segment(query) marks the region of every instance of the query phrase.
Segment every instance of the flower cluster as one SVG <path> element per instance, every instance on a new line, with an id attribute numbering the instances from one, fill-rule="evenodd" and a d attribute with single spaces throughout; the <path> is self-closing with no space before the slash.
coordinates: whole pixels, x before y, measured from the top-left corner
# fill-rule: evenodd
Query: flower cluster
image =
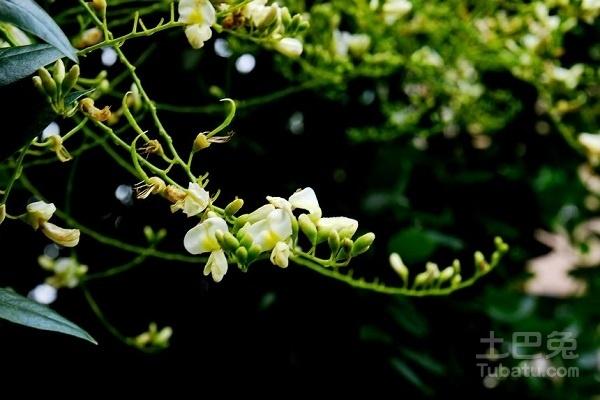
<path id="1" fill-rule="evenodd" d="M 315 193 L 312 188 L 306 188 L 293 194 L 287 199 L 279 197 L 267 197 L 268 203 L 250 213 L 236 217 L 232 215 L 242 206 L 239 199 L 231 203 L 222 214 L 212 211 L 206 212 L 200 223 L 188 231 L 184 239 L 184 247 L 192 254 L 201 254 L 210 253 L 204 271 L 205 276 L 211 274 L 214 282 L 220 282 L 227 272 L 229 263 L 235 263 L 242 269 L 246 269 L 252 262 L 267 258 L 275 265 L 284 268 L 288 267 L 290 258 L 304 254 L 298 244 L 298 232 L 302 231 L 308 239 L 312 247 L 310 252 L 313 253 L 317 244 L 326 241 L 330 244 L 331 256 L 328 260 L 334 263 L 340 260 L 346 260 L 367 250 L 375 238 L 372 232 L 362 236 L 353 242 L 352 238 L 358 227 L 358 221 L 344 217 L 324 218 Z M 301 213 L 298 217 L 294 214 L 295 210 Z"/>
<path id="2" fill-rule="evenodd" d="M 56 211 L 56 207 L 51 203 L 46 203 L 42 201 L 38 201 L 27 205 L 27 213 L 23 217 L 24 220 L 36 230 L 40 229 L 44 235 L 57 244 L 66 247 L 74 247 L 79 243 L 80 231 L 76 229 L 68 229 L 62 228 L 52 223 L 48 222 Z"/>
<path id="3" fill-rule="evenodd" d="M 75 258 L 68 257 L 53 259 L 47 256 L 40 256 L 38 259 L 39 264 L 44 269 L 53 272 L 54 275 L 46 279 L 46 283 L 58 289 L 61 288 L 73 288 L 77 286 L 88 271 L 88 267 L 79 263 Z"/>
<path id="4" fill-rule="evenodd" d="M 235 30 L 240 36 L 246 36 L 252 40 L 275 50 L 289 57 L 297 57 L 303 52 L 303 43 L 295 37 L 308 28 L 308 22 L 299 14 L 292 16 L 287 7 L 282 7 L 275 3 L 267 5 L 267 0 L 253 0 L 241 7 L 221 2 L 218 13 L 209 0 L 180 0 L 178 5 L 179 17 L 178 21 L 186 25 L 185 32 L 189 42 L 193 48 L 198 49 L 203 47 L 205 42 L 212 38 L 212 29 L 219 30 Z"/>

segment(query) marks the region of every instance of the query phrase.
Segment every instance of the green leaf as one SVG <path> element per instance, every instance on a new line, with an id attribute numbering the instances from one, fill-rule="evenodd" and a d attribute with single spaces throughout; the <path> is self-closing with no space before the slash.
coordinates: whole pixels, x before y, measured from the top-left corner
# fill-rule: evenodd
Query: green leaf
<path id="1" fill-rule="evenodd" d="M 53 62 L 62 57 L 62 53 L 54 47 L 48 44 L 36 44 L 32 45 L 4 48 L 0 49 L 0 86 L 7 85 L 32 74 L 40 68 Z"/>
<path id="2" fill-rule="evenodd" d="M 54 21 L 37 3 L 32 0 L 2 0 L 0 3 L 0 21 L 8 22 L 38 37 L 61 51 L 66 56 L 75 62 L 78 62 L 76 50 L 71 45 L 68 39 L 61 29 Z"/>
<path id="3" fill-rule="evenodd" d="M 83 97 L 95 91 L 97 89 L 93 88 L 87 90 L 77 91 L 73 92 L 66 96 L 64 101 L 66 107 L 71 107 L 77 101 Z"/>
<path id="4" fill-rule="evenodd" d="M 49 308 L 29 299 L 19 295 L 11 290 L 0 288 L 0 318 L 22 325 L 38 329 L 57 332 L 77 337 L 88 341 L 97 344 L 97 343 L 89 334 L 79 327 L 61 316 Z"/>

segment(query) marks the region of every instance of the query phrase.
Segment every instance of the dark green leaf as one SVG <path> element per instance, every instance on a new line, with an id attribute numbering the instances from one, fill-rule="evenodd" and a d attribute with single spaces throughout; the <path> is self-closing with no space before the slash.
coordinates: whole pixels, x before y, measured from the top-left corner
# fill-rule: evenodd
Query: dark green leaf
<path id="1" fill-rule="evenodd" d="M 29 299 L 19 295 L 11 290 L 0 288 L 0 318 L 22 325 L 38 329 L 57 332 L 77 337 L 91 342 L 97 345 L 97 343 L 89 334 L 79 327 L 61 316 L 49 308 Z"/>
<path id="2" fill-rule="evenodd" d="M 0 49 L 0 86 L 7 85 L 32 74 L 40 68 L 62 57 L 62 53 L 53 46 L 46 44 L 35 44 L 33 45 L 4 48 Z"/>
<path id="3" fill-rule="evenodd" d="M 83 97 L 93 92 L 96 89 L 88 89 L 90 90 L 86 90 L 73 92 L 66 96 L 64 100 L 65 104 L 66 107 L 70 107 L 77 101 Z"/>
<path id="4" fill-rule="evenodd" d="M 37 36 L 61 51 L 66 56 L 75 62 L 78 62 L 76 51 L 71 45 L 68 39 L 61 29 L 54 21 L 37 3 L 32 0 L 2 0 L 0 3 L 0 21 L 8 22 L 32 34 Z"/>

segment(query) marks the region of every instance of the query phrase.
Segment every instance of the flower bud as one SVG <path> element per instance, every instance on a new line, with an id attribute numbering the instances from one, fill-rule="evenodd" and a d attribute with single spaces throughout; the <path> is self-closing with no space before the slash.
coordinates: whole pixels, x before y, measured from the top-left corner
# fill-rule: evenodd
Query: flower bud
<path id="1" fill-rule="evenodd" d="M 80 101 L 80 108 L 83 113 L 87 115 L 92 119 L 101 122 L 107 121 L 111 115 L 110 107 L 106 106 L 102 109 L 98 109 L 94 104 L 94 100 L 88 97 Z"/>
<path id="2" fill-rule="evenodd" d="M 211 144 L 209 140 L 204 133 L 199 133 L 201 134 L 198 134 L 194 141 L 193 146 L 193 152 L 197 152 L 204 149 L 208 148 Z"/>
<path id="3" fill-rule="evenodd" d="M 51 203 L 46 203 L 42 201 L 32 203 L 28 204 L 26 208 L 27 212 L 26 218 L 28 223 L 36 230 L 43 224 L 47 222 L 52 217 L 56 210 L 55 204 Z"/>
<path id="4" fill-rule="evenodd" d="M 3 223 L 6 217 L 6 205 L 4 204 L 0 204 L 0 225 Z"/>
<path id="5" fill-rule="evenodd" d="M 453 277 L 455 272 L 453 267 L 451 266 L 449 266 L 442 270 L 439 277 L 440 283 L 443 283 L 449 280 Z"/>
<path id="6" fill-rule="evenodd" d="M 222 243 L 222 247 L 226 250 L 233 252 L 237 250 L 240 246 L 240 244 L 238 240 L 233 234 L 228 231 L 223 234 Z"/>
<path id="7" fill-rule="evenodd" d="M 415 278 L 414 285 L 416 287 L 423 286 L 431 282 L 431 277 L 429 273 L 427 272 L 423 272 L 418 274 Z"/>
<path id="8" fill-rule="evenodd" d="M 351 254 L 353 257 L 361 254 L 369 250 L 370 247 L 375 239 L 375 234 L 371 232 L 368 233 L 361 236 L 355 241 L 351 251 Z"/>
<path id="9" fill-rule="evenodd" d="M 243 207 L 244 203 L 243 199 L 237 198 L 231 202 L 225 207 L 224 211 L 226 215 L 231 216 L 235 215 L 239 210 Z"/>
<path id="10" fill-rule="evenodd" d="M 346 255 L 349 256 L 352 254 L 352 250 L 354 243 L 351 239 L 347 238 L 344 238 L 342 241 L 342 247 Z"/>
<path id="11" fill-rule="evenodd" d="M 489 269 L 489 265 L 487 263 L 483 254 L 479 251 L 476 251 L 474 255 L 474 261 L 477 268 L 479 272 L 485 272 Z"/>
<path id="12" fill-rule="evenodd" d="M 79 65 L 75 64 L 70 69 L 66 75 L 62 83 L 62 90 L 64 94 L 68 93 L 74 86 L 79 78 L 80 74 L 80 69 Z"/>
<path id="13" fill-rule="evenodd" d="M 73 47 L 80 49 L 97 44 L 101 42 L 103 38 L 103 34 L 101 30 L 95 27 L 82 32 L 77 38 L 73 40 Z"/>
<path id="14" fill-rule="evenodd" d="M 494 240 L 495 244 L 497 250 L 502 253 L 506 253 L 509 249 L 509 248 L 508 244 L 505 243 L 502 238 L 498 237 L 497 236 Z"/>
<path id="15" fill-rule="evenodd" d="M 244 247 L 237 247 L 239 248 L 235 251 L 235 255 L 237 259 L 240 264 L 245 264 L 248 258 L 248 252 L 246 248 Z"/>
<path id="16" fill-rule="evenodd" d="M 44 222 L 41 226 L 42 233 L 56 244 L 66 247 L 75 247 L 79 243 L 80 235 L 80 231 L 77 229 L 65 229 L 48 222 Z"/>
<path id="17" fill-rule="evenodd" d="M 253 244 L 248 250 L 248 260 L 251 261 L 255 260 L 260 254 L 262 250 L 261 247 L 255 244 Z"/>
<path id="18" fill-rule="evenodd" d="M 92 5 L 95 10 L 101 12 L 101 13 L 105 12 L 106 8 L 107 8 L 107 4 L 106 0 L 92 0 Z"/>
<path id="19" fill-rule="evenodd" d="M 41 77 L 36 75 L 37 76 L 33 76 L 32 80 L 34 85 L 39 92 L 43 95 L 45 96 L 46 94 L 46 92 L 43 85 Z"/>
<path id="20" fill-rule="evenodd" d="M 40 76 L 42 84 L 44 88 L 45 93 L 52 98 L 56 98 L 55 97 L 57 93 L 57 88 L 56 83 L 50 74 L 47 69 L 42 67 L 38 71 L 38 75 Z"/>
<path id="21" fill-rule="evenodd" d="M 409 273 L 408 269 L 402 260 L 398 253 L 392 253 L 389 257 L 389 261 L 391 266 L 394 270 L 401 278 L 405 286 L 407 285 Z"/>
<path id="22" fill-rule="evenodd" d="M 341 242 L 340 244 L 340 239 L 339 234 L 335 231 L 331 231 L 328 238 L 328 244 L 332 254 L 333 255 L 337 254 L 340 248 Z"/>
<path id="23" fill-rule="evenodd" d="M 461 270 L 461 265 L 460 260 L 456 259 L 453 262 L 452 266 L 456 274 L 459 274 Z"/>
<path id="24" fill-rule="evenodd" d="M 292 38 L 284 38 L 274 43 L 274 47 L 277 51 L 288 57 L 294 58 L 299 56 L 302 54 L 303 48 L 302 42 L 296 39 Z"/>
<path id="25" fill-rule="evenodd" d="M 462 280 L 462 278 L 460 274 L 457 274 L 453 276 L 451 283 L 451 287 L 455 288 L 455 287 L 459 286 Z"/>
<path id="26" fill-rule="evenodd" d="M 61 85 L 63 82 L 65 78 L 65 67 L 63 62 L 62 59 L 59 59 L 55 62 L 53 72 L 53 77 L 57 85 Z"/>
<path id="27" fill-rule="evenodd" d="M 432 262 L 427 262 L 426 265 L 426 272 L 430 275 L 431 279 L 432 280 L 436 280 L 439 278 L 440 274 L 439 268 L 437 264 Z"/>
<path id="28" fill-rule="evenodd" d="M 127 105 L 131 107 L 133 107 L 134 110 L 138 111 L 142 106 L 142 101 L 138 86 L 134 83 L 130 86 L 130 90 L 127 94 Z"/>
<path id="29" fill-rule="evenodd" d="M 317 234 L 318 234 L 316 226 L 309 217 L 307 214 L 301 214 L 298 219 L 300 230 L 303 232 L 312 244 L 315 244 L 317 240 Z"/>

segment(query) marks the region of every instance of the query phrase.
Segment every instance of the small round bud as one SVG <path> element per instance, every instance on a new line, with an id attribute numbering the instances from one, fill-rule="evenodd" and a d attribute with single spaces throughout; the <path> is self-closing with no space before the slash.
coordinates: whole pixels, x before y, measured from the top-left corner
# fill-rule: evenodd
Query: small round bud
<path id="1" fill-rule="evenodd" d="M 460 260 L 456 259 L 453 262 L 452 266 L 456 274 L 459 274 L 461 270 L 461 265 Z"/>
<path id="2" fill-rule="evenodd" d="M 150 243 L 154 242 L 155 236 L 155 234 L 153 228 L 150 226 L 145 226 L 143 230 L 144 235 L 147 241 Z"/>
<path id="3" fill-rule="evenodd" d="M 439 268 L 437 264 L 432 262 L 427 262 L 426 265 L 426 272 L 431 276 L 432 280 L 436 280 L 439 278 L 440 274 Z"/>
<path id="4" fill-rule="evenodd" d="M 361 254 L 369 250 L 370 247 L 375 239 L 375 234 L 371 232 L 361 236 L 355 241 L 351 251 L 353 257 Z"/>
<path id="5" fill-rule="evenodd" d="M 303 44 L 298 40 L 294 38 L 284 38 L 274 43 L 274 47 L 277 51 L 288 57 L 293 58 L 298 57 L 302 54 L 303 48 Z"/>
<path id="6" fill-rule="evenodd" d="M 226 215 L 232 216 L 234 215 L 243 207 L 244 203 L 243 199 L 236 198 L 236 199 L 231 202 L 225 207 L 224 211 Z"/>
<path id="7" fill-rule="evenodd" d="M 92 0 L 92 5 L 95 10 L 101 12 L 105 12 L 106 8 L 107 8 L 107 4 L 106 0 Z"/>
<path id="8" fill-rule="evenodd" d="M 354 243 L 351 239 L 347 238 L 344 238 L 342 241 L 342 247 L 346 254 L 347 255 L 351 255 Z"/>
<path id="9" fill-rule="evenodd" d="M 454 288 L 460 285 L 462 278 L 460 274 L 456 274 L 458 275 L 454 275 L 451 282 L 451 286 Z"/>

